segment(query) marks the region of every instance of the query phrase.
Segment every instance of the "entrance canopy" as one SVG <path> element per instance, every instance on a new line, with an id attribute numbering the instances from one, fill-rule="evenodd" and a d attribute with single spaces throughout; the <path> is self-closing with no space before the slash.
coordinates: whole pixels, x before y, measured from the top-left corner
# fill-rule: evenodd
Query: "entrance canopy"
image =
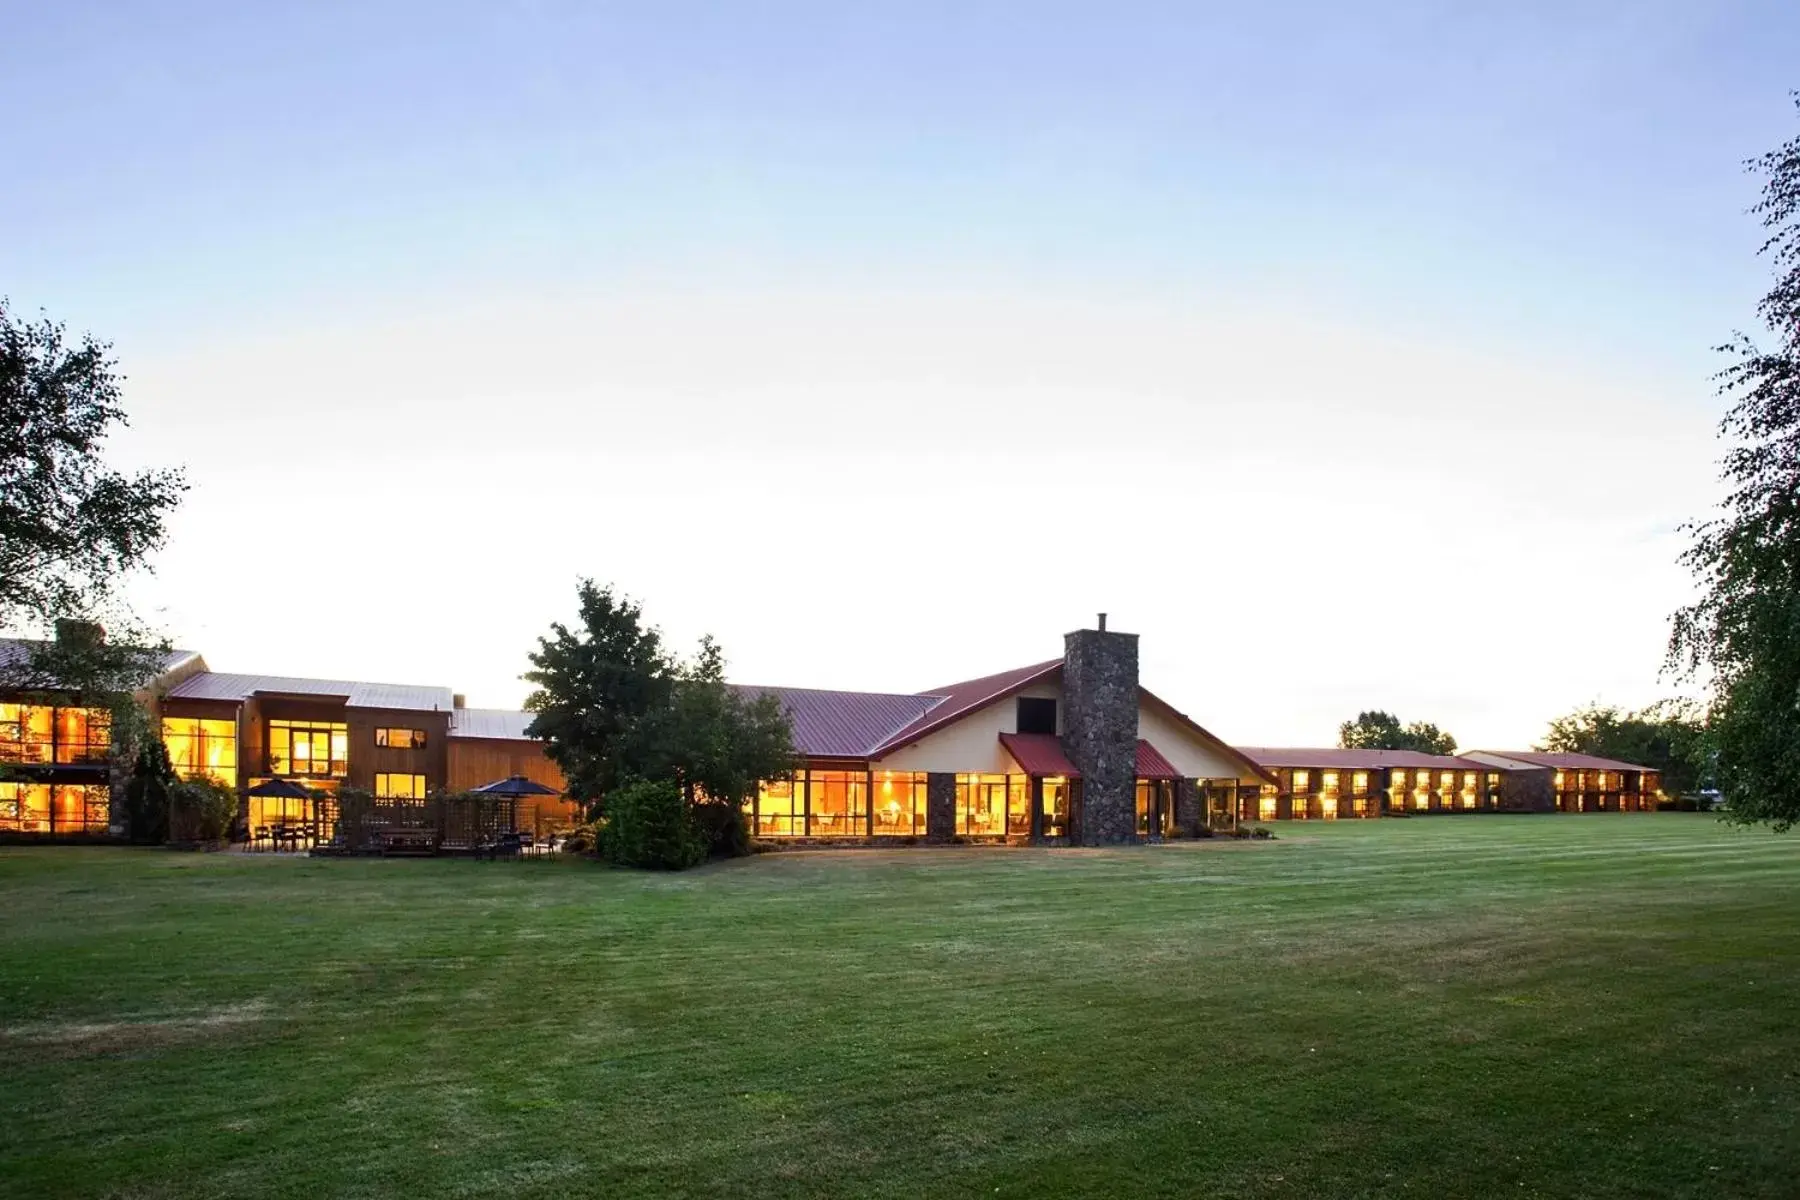
<path id="1" fill-rule="evenodd" d="M 1040 776 L 1061 776 L 1073 779 L 1080 777 L 1080 772 L 1067 758 L 1062 749 L 1058 738 L 1051 734 L 1032 734 L 1000 733 L 998 739 L 1025 774 Z"/>

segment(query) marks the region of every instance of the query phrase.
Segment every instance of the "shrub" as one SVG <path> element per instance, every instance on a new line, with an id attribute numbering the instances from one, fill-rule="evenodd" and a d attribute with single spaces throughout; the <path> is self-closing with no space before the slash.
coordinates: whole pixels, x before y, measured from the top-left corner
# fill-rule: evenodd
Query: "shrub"
<path id="1" fill-rule="evenodd" d="M 571 854 L 590 854 L 596 851 L 600 835 L 600 823 L 591 821 L 579 824 L 567 831 L 561 844 L 561 850 Z"/>
<path id="2" fill-rule="evenodd" d="M 1267 828 L 1262 826 L 1256 826 L 1250 831 L 1250 835 L 1253 839 L 1262 840 L 1274 840 L 1275 836 L 1273 832 Z"/>
<path id="3" fill-rule="evenodd" d="M 141 844 L 160 844 L 168 840 L 171 792 L 177 782 L 167 750 L 162 741 L 153 739 L 145 742 L 139 749 L 125 787 L 128 834 L 131 841 Z"/>
<path id="4" fill-rule="evenodd" d="M 739 857 L 750 853 L 749 831 L 742 809 L 734 805 L 713 801 L 701 801 L 692 805 L 691 816 L 694 827 L 708 853 L 714 857 Z"/>
<path id="5" fill-rule="evenodd" d="M 616 865 L 654 869 L 683 870 L 704 860 L 708 851 L 676 784 L 671 781 L 634 781 L 614 790 L 607 798 L 605 822 L 601 829 L 598 848 L 604 857 Z"/>
<path id="6" fill-rule="evenodd" d="M 238 813 L 238 800 L 234 789 L 209 776 L 176 783 L 169 790 L 169 839 L 176 842 L 191 843 L 215 843 L 223 841 L 230 835 Z"/>

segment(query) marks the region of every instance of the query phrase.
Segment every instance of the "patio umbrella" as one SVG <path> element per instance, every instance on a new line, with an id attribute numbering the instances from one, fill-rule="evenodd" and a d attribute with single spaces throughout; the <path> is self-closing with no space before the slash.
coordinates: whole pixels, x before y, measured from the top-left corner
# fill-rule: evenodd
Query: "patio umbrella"
<path id="1" fill-rule="evenodd" d="M 311 801 L 315 798 L 312 790 L 283 778 L 271 778 L 248 788 L 244 794 L 248 797 L 267 799 L 280 799 L 283 803 L 283 821 L 285 822 L 286 801 L 295 799 Z"/>
<path id="2" fill-rule="evenodd" d="M 516 798 L 528 796 L 554 796 L 562 794 L 556 790 L 521 775 L 513 775 L 502 779 L 470 789 L 473 794 Z"/>

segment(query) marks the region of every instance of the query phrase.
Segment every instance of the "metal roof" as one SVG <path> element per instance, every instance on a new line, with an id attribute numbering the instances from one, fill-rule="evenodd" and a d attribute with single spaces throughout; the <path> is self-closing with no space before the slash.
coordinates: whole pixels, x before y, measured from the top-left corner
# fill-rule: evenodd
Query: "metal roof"
<path id="1" fill-rule="evenodd" d="M 530 740 L 524 730 L 534 718 L 534 713 L 506 710 L 460 708 L 452 710 L 449 725 L 449 736 L 453 738 L 477 738 L 501 740 Z"/>
<path id="2" fill-rule="evenodd" d="M 452 711 L 454 706 L 451 689 L 438 687 L 305 678 L 204 672 L 185 680 L 169 692 L 169 697 L 177 699 L 241 701 L 256 695 L 289 695 L 343 698 L 347 707 L 415 711 Z"/>
<path id="3" fill-rule="evenodd" d="M 1025 687 L 1060 673 L 1064 661 L 1059 658 L 1037 664 L 929 690 L 913 699 L 930 699 L 937 702 L 921 712 L 916 718 L 890 734 L 873 752 L 877 756 L 917 741 L 924 736 Z"/>
<path id="4" fill-rule="evenodd" d="M 811 757 L 865 758 L 871 756 L 895 731 L 914 724 L 917 719 L 943 702 L 941 696 L 854 692 L 752 685 L 731 685 L 742 696 L 775 695 L 792 722 L 794 747 L 800 754 Z"/>
<path id="5" fill-rule="evenodd" d="M 41 640 L 13 638 L 0 638 L 0 675 L 30 668 L 34 649 L 52 644 Z M 142 682 L 146 684 L 184 664 L 199 658 L 198 652 L 181 649 L 171 649 L 160 653 L 154 662 L 155 676 Z M 54 686 L 50 681 L 21 679 L 6 681 L 13 686 Z"/>
<path id="6" fill-rule="evenodd" d="M 1026 775 L 1065 776 L 1069 778 L 1080 778 L 1080 772 L 1067 758 L 1057 737 L 1050 734 L 1033 734 L 1001 733 L 998 739 Z"/>
<path id="7" fill-rule="evenodd" d="M 1655 768 L 1579 753 L 1531 751 L 1484 751 L 1470 751 L 1490 758 L 1507 760 L 1525 767 L 1571 770 L 1638 771 L 1656 770 Z"/>
<path id="8" fill-rule="evenodd" d="M 1141 779 L 1155 779 L 1164 780 L 1181 778 L 1180 772 L 1147 740 L 1139 739 L 1136 744 L 1136 776 Z"/>
<path id="9" fill-rule="evenodd" d="M 1295 767 L 1305 769 L 1377 769 L 1390 768 L 1413 769 L 1480 769 L 1491 765 L 1460 756 L 1442 756 L 1413 751 L 1376 749 L 1263 747 L 1239 747 L 1240 752 L 1266 767 Z"/>

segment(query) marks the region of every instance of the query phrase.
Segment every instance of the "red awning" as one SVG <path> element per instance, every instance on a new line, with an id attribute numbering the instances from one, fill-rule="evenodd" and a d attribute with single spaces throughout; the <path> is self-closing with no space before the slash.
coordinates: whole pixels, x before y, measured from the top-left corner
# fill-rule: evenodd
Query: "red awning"
<path id="1" fill-rule="evenodd" d="M 1044 734 L 1017 734 L 1001 733 L 998 740 L 1026 774 L 1037 776 L 1064 776 L 1070 778 L 1080 778 L 1080 773 L 1067 758 L 1055 736 Z"/>
<path id="2" fill-rule="evenodd" d="M 1146 740 L 1139 739 L 1137 743 L 1136 762 L 1136 776 L 1141 779 L 1164 780 L 1181 778 L 1180 774 L 1153 745 Z"/>

